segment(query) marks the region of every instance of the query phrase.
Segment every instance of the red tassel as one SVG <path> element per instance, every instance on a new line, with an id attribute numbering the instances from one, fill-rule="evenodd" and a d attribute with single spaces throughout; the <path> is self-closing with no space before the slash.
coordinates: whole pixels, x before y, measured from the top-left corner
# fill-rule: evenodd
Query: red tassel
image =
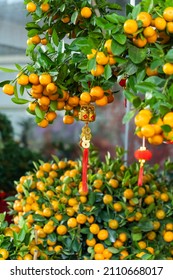
<path id="1" fill-rule="evenodd" d="M 143 184 L 143 174 L 144 170 L 143 165 L 140 165 L 140 167 L 138 179 L 138 186 L 142 186 Z"/>
<path id="2" fill-rule="evenodd" d="M 87 176 L 88 160 L 89 150 L 88 148 L 84 148 L 83 153 L 82 168 L 82 183 L 83 191 L 86 192 L 88 191 L 87 180 Z"/>

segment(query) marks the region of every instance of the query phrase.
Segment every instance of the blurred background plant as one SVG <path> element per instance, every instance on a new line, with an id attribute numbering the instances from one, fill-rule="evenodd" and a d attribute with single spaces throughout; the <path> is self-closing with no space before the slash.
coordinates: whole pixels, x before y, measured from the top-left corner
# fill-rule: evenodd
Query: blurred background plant
<path id="1" fill-rule="evenodd" d="M 14 181 L 18 179 L 23 173 L 31 169 L 33 165 L 33 161 L 37 160 L 39 158 L 43 158 L 40 152 L 33 151 L 27 147 L 26 143 L 22 142 L 22 136 L 20 141 L 15 141 L 13 137 L 13 128 L 10 121 L 9 121 L 8 117 L 0 113 L 0 155 L 0 190 L 6 191 L 8 193 L 13 192 L 14 188 Z"/>

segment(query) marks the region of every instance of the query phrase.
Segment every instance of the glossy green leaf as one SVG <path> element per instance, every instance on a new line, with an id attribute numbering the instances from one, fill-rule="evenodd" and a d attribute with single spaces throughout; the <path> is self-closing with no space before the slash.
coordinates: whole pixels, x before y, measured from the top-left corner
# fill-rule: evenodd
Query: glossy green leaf
<path id="1" fill-rule="evenodd" d="M 138 241 L 142 239 L 142 233 L 141 232 L 139 233 L 132 233 L 132 240 L 134 241 Z"/>
<path id="2" fill-rule="evenodd" d="M 30 38 L 36 35 L 38 35 L 38 29 L 32 28 L 34 29 L 30 29 L 28 32 L 28 37 Z"/>
<path id="3" fill-rule="evenodd" d="M 42 111 L 39 107 L 40 106 L 36 106 L 35 111 L 35 113 L 38 118 L 43 119 L 45 114 L 46 113 Z"/>
<path id="4" fill-rule="evenodd" d="M 42 216 L 39 214 L 33 214 L 33 218 L 35 222 L 46 222 L 46 218 Z"/>
<path id="5" fill-rule="evenodd" d="M 115 41 L 115 38 L 112 42 L 112 43 L 111 47 L 113 54 L 118 56 L 122 54 L 125 50 L 126 49 L 126 45 L 122 45 Z M 115 36 L 116 38 L 116 35 Z"/>
<path id="6" fill-rule="evenodd" d="M 163 125 L 161 126 L 162 130 L 166 133 L 168 133 L 173 130 L 172 129 L 169 125 L 164 124 L 166 125 Z"/>
<path id="7" fill-rule="evenodd" d="M 96 59 L 94 56 L 92 59 L 88 60 L 87 66 L 87 70 L 90 71 L 93 69 L 96 69 Z"/>
<path id="8" fill-rule="evenodd" d="M 145 48 L 140 48 L 142 49 L 135 47 L 137 46 L 131 45 L 130 45 L 128 49 L 129 58 L 130 58 L 133 63 L 138 64 L 144 61 L 145 57 L 146 59 L 147 49 Z"/>
<path id="9" fill-rule="evenodd" d="M 140 108 L 138 107 L 140 106 L 142 101 L 141 100 L 139 97 L 135 97 L 132 102 L 134 107 L 136 108 Z"/>
<path id="10" fill-rule="evenodd" d="M 140 231 L 146 232 L 151 231 L 153 229 L 153 225 L 152 221 L 151 221 L 146 218 L 145 219 L 141 219 L 139 223 L 138 222 L 138 227 L 142 230 Z"/>
<path id="11" fill-rule="evenodd" d="M 114 27 L 114 25 L 115 24 L 111 23 L 105 19 L 101 17 L 97 17 L 96 20 L 96 24 L 101 28 L 105 30 L 110 29 Z"/>
<path id="12" fill-rule="evenodd" d="M 13 97 L 11 99 L 14 103 L 19 104 L 25 104 L 29 102 L 29 100 L 19 98 Z"/>
<path id="13" fill-rule="evenodd" d="M 119 44 L 124 45 L 126 42 L 127 38 L 125 34 L 115 34 L 117 35 L 113 36 L 116 42 L 117 41 Z"/>
<path id="14" fill-rule="evenodd" d="M 151 92 L 151 91 L 156 89 L 156 85 L 152 83 L 148 82 L 142 82 L 138 84 L 137 83 L 136 88 L 137 90 L 142 92 L 143 93 Z"/>
<path id="15" fill-rule="evenodd" d="M 48 70 L 51 66 L 53 63 L 51 59 L 46 54 L 42 53 L 40 53 L 37 59 L 37 61 L 40 65 L 45 71 L 49 71 Z"/>
<path id="16" fill-rule="evenodd" d="M 0 71 L 7 72 L 7 73 L 11 73 L 18 72 L 18 70 L 14 69 L 7 68 L 3 67 L 0 67 Z"/>
<path id="17" fill-rule="evenodd" d="M 2 87 L 6 84 L 8 84 L 12 81 L 8 80 L 4 80 L 6 81 L 0 82 L 0 87 Z"/>
<path id="18" fill-rule="evenodd" d="M 123 123 L 124 124 L 130 121 L 134 116 L 136 112 L 135 110 L 131 110 L 125 114 L 122 121 Z"/>
<path id="19" fill-rule="evenodd" d="M 59 42 L 59 38 L 56 30 L 54 27 L 52 34 L 52 38 L 53 42 L 55 45 L 56 46 L 58 46 Z"/>
<path id="20" fill-rule="evenodd" d="M 106 19 L 113 23 L 118 24 L 119 22 L 117 18 L 116 19 L 116 14 L 114 13 L 110 14 L 109 14 L 105 16 Z"/>
<path id="21" fill-rule="evenodd" d="M 127 98 L 128 102 L 129 101 L 132 103 L 135 97 L 134 95 L 130 90 L 126 89 L 124 90 L 123 91 L 124 96 Z"/>
<path id="22" fill-rule="evenodd" d="M 75 24 L 78 17 L 79 12 L 77 11 L 76 11 L 72 14 L 71 18 L 71 22 L 74 24 Z"/>
<path id="23" fill-rule="evenodd" d="M 112 70 L 110 65 L 108 64 L 107 64 L 104 69 L 104 78 L 107 80 L 111 78 L 112 74 Z"/>
<path id="24" fill-rule="evenodd" d="M 173 63 L 173 49 L 170 49 L 165 56 L 166 63 L 167 62 Z"/>

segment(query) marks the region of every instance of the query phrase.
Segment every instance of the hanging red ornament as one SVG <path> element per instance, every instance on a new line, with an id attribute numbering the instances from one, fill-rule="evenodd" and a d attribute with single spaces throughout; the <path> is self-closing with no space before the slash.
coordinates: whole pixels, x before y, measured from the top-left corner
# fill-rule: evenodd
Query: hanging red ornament
<path id="1" fill-rule="evenodd" d="M 135 158 L 139 161 L 140 165 L 138 180 L 138 186 L 142 186 L 143 182 L 144 165 L 145 161 L 150 160 L 152 158 L 152 154 L 150 150 L 147 150 L 144 144 L 145 140 L 144 138 L 143 141 L 143 146 L 142 146 L 137 150 L 136 150 L 134 154 Z"/>
<path id="2" fill-rule="evenodd" d="M 119 82 L 119 84 L 120 86 L 125 88 L 126 86 L 126 78 L 122 78 Z"/>
<path id="3" fill-rule="evenodd" d="M 80 144 L 83 148 L 82 170 L 82 187 L 84 192 L 86 192 L 88 191 L 87 180 L 87 172 L 88 166 L 89 150 L 91 137 L 91 131 L 88 125 L 88 122 L 93 122 L 95 119 L 95 110 L 94 106 L 90 105 L 84 105 L 82 106 L 81 106 L 79 114 L 79 120 L 84 121 L 85 121 L 85 125 L 82 129 L 82 132 L 80 137 L 81 139 Z"/>
<path id="4" fill-rule="evenodd" d="M 119 85 L 123 88 L 125 89 L 126 87 L 127 77 L 122 78 L 119 82 Z M 124 106 L 126 109 L 127 105 L 127 100 L 125 97 L 124 102 Z"/>

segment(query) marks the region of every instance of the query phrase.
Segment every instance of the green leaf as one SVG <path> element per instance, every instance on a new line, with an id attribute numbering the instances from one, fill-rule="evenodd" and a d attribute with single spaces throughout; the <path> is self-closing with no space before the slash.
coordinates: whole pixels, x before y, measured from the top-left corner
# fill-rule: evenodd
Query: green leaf
<path id="1" fill-rule="evenodd" d="M 148 208 L 147 206 L 146 213 L 148 214 L 152 212 L 155 207 L 155 203 L 151 203 L 149 206 Z"/>
<path id="2" fill-rule="evenodd" d="M 138 224 L 138 228 L 139 227 L 141 231 L 146 232 L 151 231 L 153 229 L 153 225 L 152 221 L 148 220 L 150 219 L 145 218 L 143 220 L 142 218 Z"/>
<path id="3" fill-rule="evenodd" d="M 105 30 L 108 30 L 114 28 L 114 24 L 112 23 L 111 23 L 105 19 L 101 17 L 97 17 L 96 20 L 96 24 L 101 28 Z"/>
<path id="4" fill-rule="evenodd" d="M 143 92 L 143 93 L 150 92 L 151 92 L 156 89 L 156 87 L 153 83 L 147 82 L 142 82 L 138 84 L 137 83 L 136 88 L 137 90 Z"/>
<path id="5" fill-rule="evenodd" d="M 74 24 L 75 24 L 78 17 L 79 12 L 77 10 L 72 14 L 71 18 L 71 22 Z"/>
<path id="6" fill-rule="evenodd" d="M 62 4 L 59 9 L 61 12 L 65 12 L 64 11 L 66 7 L 66 5 L 64 4 Z"/>
<path id="7" fill-rule="evenodd" d="M 138 83 L 144 80 L 144 79 L 146 75 L 146 72 L 144 68 L 143 70 L 137 73 L 137 83 Z"/>
<path id="8" fill-rule="evenodd" d="M 0 87 L 2 87 L 6 84 L 8 84 L 12 81 L 8 80 L 4 80 L 6 81 L 0 82 Z"/>
<path id="9" fill-rule="evenodd" d="M 127 99 L 128 100 L 132 103 L 135 97 L 133 93 L 127 89 L 123 90 L 123 93 L 124 95 Z"/>
<path id="10" fill-rule="evenodd" d="M 112 52 L 113 54 L 118 56 L 122 54 L 125 50 L 126 49 L 126 45 L 122 45 L 117 42 L 116 43 L 115 37 L 116 39 L 116 35 L 113 36 L 114 40 L 112 42 L 111 46 Z"/>
<path id="11" fill-rule="evenodd" d="M 113 36 L 114 40 L 118 42 L 119 44 L 124 45 L 126 42 L 127 38 L 125 34 L 117 34 Z"/>
<path id="12" fill-rule="evenodd" d="M 122 121 L 123 123 L 124 124 L 130 121 L 134 116 L 136 112 L 136 110 L 131 110 L 125 114 Z"/>
<path id="13" fill-rule="evenodd" d="M 48 71 L 53 63 L 51 59 L 45 54 L 44 53 L 40 53 L 38 56 L 37 61 L 40 65 L 45 71 Z"/>
<path id="14" fill-rule="evenodd" d="M 169 133 L 172 129 L 170 126 L 165 124 L 166 125 L 162 125 L 161 127 L 162 129 L 165 133 Z"/>
<path id="15" fill-rule="evenodd" d="M 140 108 L 138 107 L 140 106 L 142 101 L 141 100 L 139 97 L 135 97 L 133 100 L 133 102 L 132 102 L 134 107 L 136 108 Z"/>
<path id="16" fill-rule="evenodd" d="M 46 222 L 46 218 L 38 214 L 33 214 L 33 218 L 35 222 Z"/>
<path id="17" fill-rule="evenodd" d="M 145 11 L 149 13 L 151 12 L 154 6 L 155 2 L 154 0 L 143 0 L 142 3 L 142 7 L 144 10 Z"/>
<path id="18" fill-rule="evenodd" d="M 83 228 L 79 231 L 84 234 L 89 234 L 90 232 L 89 228 L 87 227 Z"/>
<path id="19" fill-rule="evenodd" d="M 81 245 L 81 243 L 76 239 L 75 239 L 72 241 L 72 245 L 71 246 L 73 251 L 75 252 L 79 252 Z"/>
<path id="20" fill-rule="evenodd" d="M 140 49 L 137 47 L 133 45 L 130 45 L 128 49 L 129 58 L 130 58 L 133 63 L 138 64 L 142 62 L 143 62 L 146 57 L 147 53 L 147 49 L 146 48 L 142 48 Z"/>
<path id="21" fill-rule="evenodd" d="M 108 247 L 108 249 L 111 253 L 115 254 L 119 253 L 119 249 L 112 247 Z"/>
<path id="22" fill-rule="evenodd" d="M 173 49 L 170 49 L 165 56 L 165 60 L 168 62 L 172 63 L 173 61 Z"/>
<path id="23" fill-rule="evenodd" d="M 58 46 L 59 42 L 59 38 L 55 28 L 53 30 L 52 37 L 53 43 L 56 45 L 54 46 Z"/>
<path id="24" fill-rule="evenodd" d="M 88 60 L 87 66 L 87 70 L 90 71 L 93 69 L 96 69 L 96 59 L 94 56 L 92 59 Z"/>
<path id="25" fill-rule="evenodd" d="M 161 78 L 157 76 L 150 76 L 152 77 L 149 77 L 144 81 L 147 82 L 155 84 L 153 85 L 162 86 L 160 87 L 164 86 L 165 82 L 165 79 Z"/>
<path id="26" fill-rule="evenodd" d="M 29 100 L 18 98 L 15 97 L 11 98 L 12 101 L 17 104 L 25 104 L 29 102 Z"/>
<path id="27" fill-rule="evenodd" d="M 141 4 L 137 4 L 139 5 L 135 5 L 132 12 L 132 18 L 135 19 L 136 19 L 137 15 L 140 13 L 141 9 Z"/>
<path id="28" fill-rule="evenodd" d="M 116 19 L 116 14 L 114 13 L 107 15 L 104 17 L 109 21 L 113 23 L 114 23 L 118 24 L 119 22 L 117 18 Z"/>
<path id="29" fill-rule="evenodd" d="M 57 74 L 58 80 L 62 81 L 60 82 L 64 81 L 68 74 L 68 69 L 69 71 L 68 66 L 67 64 L 62 64 L 62 66 L 60 67 L 58 75 Z"/>
<path id="30" fill-rule="evenodd" d="M 88 198 L 88 204 L 90 205 L 94 205 L 94 204 L 96 200 L 96 193 L 92 192 L 90 192 Z"/>
<path id="31" fill-rule="evenodd" d="M 111 79 L 112 74 L 112 70 L 110 65 L 108 64 L 107 64 L 104 69 L 104 77 L 107 81 L 110 77 Z"/>
<path id="32" fill-rule="evenodd" d="M 18 238 L 19 241 L 22 242 L 24 241 L 26 234 L 26 229 L 24 228 L 22 228 L 19 233 Z"/>
<path id="33" fill-rule="evenodd" d="M 122 8 L 119 4 L 115 3 L 112 3 L 106 2 L 106 5 L 109 9 L 114 10 L 122 10 Z"/>
<path id="34" fill-rule="evenodd" d="M 54 231 L 53 233 L 47 235 L 47 239 L 48 239 L 53 242 L 55 242 L 57 239 L 57 235 Z"/>
<path id="35" fill-rule="evenodd" d="M 111 242 L 115 242 L 116 238 L 117 238 L 117 234 L 115 230 L 109 229 L 108 228 L 109 235 L 109 239 Z"/>
<path id="36" fill-rule="evenodd" d="M 51 110 L 54 111 L 58 110 L 57 109 L 57 101 L 51 101 L 50 105 L 49 105 Z"/>
<path id="37" fill-rule="evenodd" d="M 0 67 L 0 71 L 11 73 L 16 72 L 18 72 L 18 70 L 14 69 L 7 68 L 3 67 Z"/>
<path id="38" fill-rule="evenodd" d="M 116 18 L 118 22 L 123 24 L 125 22 L 126 18 L 126 17 L 115 13 L 113 14 L 115 18 Z"/>
<path id="39" fill-rule="evenodd" d="M 126 65 L 126 69 L 125 67 L 126 74 L 130 76 L 136 73 L 138 69 L 137 65 L 136 65 L 130 61 L 129 60 L 127 64 Z M 134 77 L 132 76 L 133 81 L 134 79 Z"/>
<path id="40" fill-rule="evenodd" d="M 45 114 L 45 112 L 44 112 L 40 109 L 38 105 L 37 105 L 35 109 L 35 113 L 38 118 L 43 119 Z"/>
<path id="41" fill-rule="evenodd" d="M 38 34 L 38 29 L 32 28 L 34 29 L 31 29 L 29 30 L 27 36 L 28 34 L 29 39 L 30 38 Z"/>
<path id="42" fill-rule="evenodd" d="M 37 23 L 33 22 L 29 22 L 25 24 L 27 25 L 25 26 L 27 30 L 32 29 L 40 29 L 40 27 Z"/>
<path id="43" fill-rule="evenodd" d="M 16 68 L 20 71 L 22 70 L 22 66 L 18 64 L 15 64 Z"/>
<path id="44" fill-rule="evenodd" d="M 141 232 L 139 233 L 132 233 L 132 240 L 134 241 L 138 241 L 142 239 L 142 233 Z"/>
<path id="45" fill-rule="evenodd" d="M 6 213 L 4 212 L 5 213 L 0 213 L 0 223 L 2 223 L 5 219 Z"/>

